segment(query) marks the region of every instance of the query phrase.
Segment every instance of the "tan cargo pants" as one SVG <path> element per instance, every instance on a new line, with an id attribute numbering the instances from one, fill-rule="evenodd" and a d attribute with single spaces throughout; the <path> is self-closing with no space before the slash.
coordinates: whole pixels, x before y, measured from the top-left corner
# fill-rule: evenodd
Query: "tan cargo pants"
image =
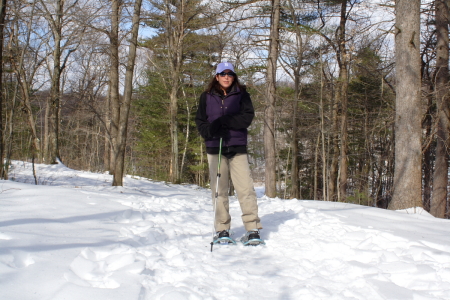
<path id="1" fill-rule="evenodd" d="M 215 218 L 215 226 L 216 232 L 230 229 L 231 217 L 229 213 L 228 185 L 229 179 L 229 173 L 233 183 L 242 212 L 242 219 L 244 226 L 247 231 L 254 229 L 262 229 L 258 215 L 258 209 L 256 193 L 254 187 L 248 162 L 247 154 L 237 154 L 229 160 L 222 155 L 221 163 L 219 184 Z M 214 155 L 208 154 L 208 158 L 211 186 L 213 205 L 214 205 L 217 177 L 218 159 L 219 155 Z"/>

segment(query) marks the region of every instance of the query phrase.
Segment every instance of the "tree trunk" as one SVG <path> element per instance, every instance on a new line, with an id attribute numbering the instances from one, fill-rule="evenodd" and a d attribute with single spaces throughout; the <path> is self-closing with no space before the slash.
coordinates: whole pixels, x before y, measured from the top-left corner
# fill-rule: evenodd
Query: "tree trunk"
<path id="1" fill-rule="evenodd" d="M 41 161 L 40 150 L 40 141 L 37 135 L 37 130 L 35 120 L 33 115 L 30 97 L 29 92 L 31 90 L 26 79 L 26 78 L 21 79 L 18 75 L 18 83 L 22 86 L 23 102 L 23 109 L 26 114 L 30 130 L 32 142 L 32 155 L 33 159 L 37 158 L 38 163 Z"/>
<path id="2" fill-rule="evenodd" d="M 269 197 L 276 197 L 276 164 L 275 141 L 275 113 L 276 91 L 276 76 L 279 42 L 280 5 L 280 0 L 272 0 L 272 9 L 269 50 L 267 69 L 267 84 L 266 99 L 264 131 L 264 142 L 265 164 L 265 194 Z"/>
<path id="3" fill-rule="evenodd" d="M 320 51 L 319 57 L 320 61 L 320 104 L 319 108 L 320 114 L 320 130 L 322 158 L 322 197 L 323 201 L 329 201 L 328 186 L 329 186 L 327 172 L 328 166 L 327 168 L 328 158 L 326 149 L 325 130 L 325 122 L 323 94 L 324 84 L 322 52 Z"/>
<path id="4" fill-rule="evenodd" d="M 292 116 L 292 139 L 291 143 L 292 151 L 291 179 L 291 186 L 290 197 L 292 198 L 299 199 L 299 177 L 298 179 L 299 171 L 298 161 L 299 151 L 298 152 L 297 124 L 298 99 L 299 91 L 298 93 L 299 85 L 299 79 L 296 75 L 295 82 L 295 93 L 296 97 L 294 99 L 294 104 Z"/>
<path id="5" fill-rule="evenodd" d="M 184 19 L 185 17 L 185 7 L 187 4 L 182 0 L 177 10 L 177 16 L 174 21 L 172 18 L 173 16 L 170 9 L 170 4 L 166 3 L 166 10 L 168 27 L 167 38 L 169 43 L 168 52 L 168 59 L 171 75 L 171 88 L 169 97 L 170 101 L 169 107 L 170 121 L 171 149 L 170 181 L 174 183 L 178 183 L 180 179 L 179 160 L 178 122 L 178 93 L 180 85 L 180 78 L 183 56 L 182 58 L 185 33 Z"/>
<path id="6" fill-rule="evenodd" d="M 348 92 L 348 58 L 346 46 L 346 31 L 347 9 L 347 1 L 343 1 L 341 5 L 341 10 L 340 25 L 338 29 L 337 39 L 338 45 L 338 55 L 337 55 L 339 67 L 339 73 L 337 95 L 337 102 L 341 105 L 340 128 L 340 148 L 339 171 L 340 174 L 339 179 L 339 194 L 338 201 L 344 202 L 346 201 L 347 187 L 348 157 L 347 158 L 348 146 L 347 120 Z"/>
<path id="7" fill-rule="evenodd" d="M 112 0 L 111 17 L 111 31 L 109 35 L 110 43 L 110 52 L 109 93 L 111 109 L 110 126 L 110 137 L 111 141 L 110 164 L 109 169 L 111 174 L 115 174 L 116 157 L 119 151 L 117 138 L 118 136 L 120 117 L 120 106 L 119 83 L 119 23 L 122 0 Z"/>
<path id="8" fill-rule="evenodd" d="M 332 130 L 330 134 L 331 139 L 330 143 L 331 159 L 329 170 L 328 183 L 328 201 L 338 201 L 337 194 L 337 190 L 338 168 L 339 150 L 338 141 L 338 107 L 337 98 L 333 97 L 332 109 L 331 126 Z"/>
<path id="9" fill-rule="evenodd" d="M 0 179 L 7 179 L 8 175 L 7 172 L 7 168 L 4 164 L 5 158 L 5 148 L 3 120 L 3 104 L 4 100 L 3 95 L 3 55 L 4 33 L 4 26 L 6 11 L 7 0 L 2 0 L 0 3 L 0 62 Z"/>
<path id="10" fill-rule="evenodd" d="M 176 80 L 178 77 L 173 79 L 173 83 L 170 94 L 170 125 L 171 141 L 172 149 L 171 154 L 170 177 L 170 182 L 177 183 L 179 179 L 179 162 L 178 158 L 179 154 L 178 139 L 178 120 L 177 116 L 178 112 L 178 96 L 177 98 L 178 85 Z"/>
<path id="11" fill-rule="evenodd" d="M 435 149 L 430 141 L 426 147 L 424 151 L 423 158 L 423 197 L 423 207 L 426 211 L 430 212 L 432 194 L 433 182 L 433 163 L 435 154 L 433 153 Z M 430 139 L 433 139 L 433 100 L 433 96 L 431 83 L 428 83 L 427 88 L 427 103 L 428 109 L 425 117 L 423 121 L 425 136 Z"/>
<path id="12" fill-rule="evenodd" d="M 298 105 L 300 100 L 301 88 L 300 84 L 302 64 L 303 64 L 303 42 L 302 35 L 300 27 L 296 23 L 295 28 L 296 52 L 296 59 L 297 63 L 293 69 L 294 75 L 294 91 L 295 89 L 294 103 L 292 115 L 292 155 L 291 178 L 291 186 L 290 197 L 293 198 L 299 199 L 300 195 L 299 169 L 298 160 L 300 154 L 298 148 L 297 123 L 298 113 Z M 292 20 L 295 20 L 295 9 L 293 8 L 292 1 L 289 1 L 289 6 Z M 316 188 L 313 193 L 316 194 Z"/>
<path id="13" fill-rule="evenodd" d="M 140 16 L 142 3 L 142 0 L 136 0 L 135 2 L 132 23 L 132 27 L 127 64 L 126 66 L 125 83 L 123 101 L 120 112 L 119 128 L 117 138 L 117 151 L 115 154 L 115 164 L 113 182 L 113 186 L 123 186 L 123 178 L 125 166 L 125 153 L 127 137 L 128 121 L 131 104 L 133 88 L 133 78 L 137 47 Z"/>
<path id="14" fill-rule="evenodd" d="M 111 171 L 112 170 L 111 165 L 112 145 L 111 140 L 111 110 L 112 112 L 111 103 L 111 91 L 110 93 L 111 84 L 109 84 L 107 94 L 105 107 L 103 108 L 105 113 L 104 112 L 105 117 L 104 121 L 106 130 L 106 133 L 104 137 L 104 147 L 103 162 L 104 170 L 107 171 Z"/>
<path id="15" fill-rule="evenodd" d="M 52 28 L 54 40 L 53 59 L 53 68 L 51 78 L 51 89 L 46 108 L 47 133 L 44 142 L 44 159 L 46 163 L 55 164 L 60 159 L 59 148 L 59 123 L 60 101 L 60 94 L 61 74 L 62 70 L 61 65 L 61 59 L 62 53 L 61 49 L 62 35 L 62 22 L 64 11 L 64 0 L 58 0 L 56 4 L 56 15 L 48 15 L 47 18 Z"/>
<path id="16" fill-rule="evenodd" d="M 183 172 L 184 166 L 185 165 L 186 157 L 188 150 L 188 145 L 190 134 L 190 120 L 191 112 L 185 91 L 183 89 L 183 96 L 185 97 L 186 101 L 186 111 L 187 119 L 186 126 L 186 130 L 185 137 L 186 135 L 184 146 L 181 162 L 181 164 L 179 170 L 180 177 Z"/>
<path id="17" fill-rule="evenodd" d="M 397 84 L 396 93 L 395 138 L 395 153 L 394 190 L 392 200 L 389 205 L 389 209 L 397 210 L 415 207 L 422 207 L 421 172 L 421 120 L 422 114 L 420 110 L 421 104 L 420 91 L 421 87 L 420 58 L 420 0 L 396 0 L 396 31 L 395 42 L 396 80 Z"/>
<path id="18" fill-rule="evenodd" d="M 438 124 L 436 137 L 437 139 L 435 165 L 433 179 L 433 189 L 430 213 L 435 217 L 444 218 L 446 213 L 447 201 L 448 171 L 448 159 L 449 119 L 448 92 L 448 77 L 449 51 L 448 8 L 446 0 L 435 0 L 436 29 L 437 37 L 436 64 L 436 94 L 437 114 Z"/>
<path id="19" fill-rule="evenodd" d="M 46 162 L 52 164 L 56 164 L 59 157 L 58 139 L 59 135 L 59 119 L 60 97 L 60 80 L 61 76 L 60 67 L 60 60 L 61 56 L 60 45 L 60 40 L 55 42 L 55 49 L 53 53 L 54 61 L 54 67 L 53 71 L 51 92 L 50 97 L 48 101 L 49 113 L 48 118 L 49 132 L 48 130 L 49 135 L 47 147 L 47 155 Z"/>
<path id="20" fill-rule="evenodd" d="M 320 141 L 321 133 L 319 132 L 317 137 L 316 148 L 315 146 L 314 157 L 314 175 L 313 194 L 313 200 L 317 200 L 318 198 L 318 192 L 317 194 L 318 188 L 318 173 L 319 175 L 318 168 L 319 168 L 318 164 Z"/>

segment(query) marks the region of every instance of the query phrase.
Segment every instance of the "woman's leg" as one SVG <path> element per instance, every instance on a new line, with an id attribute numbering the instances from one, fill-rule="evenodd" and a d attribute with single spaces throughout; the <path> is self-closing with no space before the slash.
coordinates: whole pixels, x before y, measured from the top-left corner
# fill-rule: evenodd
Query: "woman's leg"
<path id="1" fill-rule="evenodd" d="M 228 159 L 222 155 L 221 162 L 219 184 L 217 201 L 216 205 L 215 224 L 215 229 L 217 233 L 217 231 L 228 230 L 230 229 L 231 217 L 229 213 L 228 185 L 229 175 L 229 170 Z M 215 155 L 207 154 L 208 159 L 212 197 L 214 206 L 215 201 L 215 197 L 217 178 L 218 159 L 219 155 Z"/>
<path id="2" fill-rule="evenodd" d="M 256 193 L 254 189 L 253 180 L 251 176 L 251 172 L 249 167 L 247 154 L 237 154 L 229 160 L 229 165 L 232 181 L 237 193 L 237 195 L 242 211 L 242 220 L 247 231 L 254 229 L 262 229 L 262 228 L 258 214 L 258 209 Z"/>

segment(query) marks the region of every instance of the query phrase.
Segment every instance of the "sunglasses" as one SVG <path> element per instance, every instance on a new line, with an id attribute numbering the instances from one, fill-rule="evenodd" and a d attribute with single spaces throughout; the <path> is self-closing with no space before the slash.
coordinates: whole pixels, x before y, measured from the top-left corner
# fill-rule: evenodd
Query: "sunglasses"
<path id="1" fill-rule="evenodd" d="M 224 77 L 228 75 L 228 76 L 233 77 L 235 76 L 235 73 L 231 72 L 222 72 L 217 74 L 220 75 L 222 77 Z"/>

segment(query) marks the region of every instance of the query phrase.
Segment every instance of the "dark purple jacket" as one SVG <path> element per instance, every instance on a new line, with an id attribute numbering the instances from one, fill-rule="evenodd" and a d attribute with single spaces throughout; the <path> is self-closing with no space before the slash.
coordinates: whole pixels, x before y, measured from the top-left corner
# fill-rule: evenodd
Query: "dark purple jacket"
<path id="1" fill-rule="evenodd" d="M 238 86 L 234 85 L 226 96 L 214 92 L 205 92 L 201 95 L 196 117 L 196 121 L 197 127 L 201 135 L 205 140 L 207 147 L 219 147 L 220 143 L 220 137 L 210 135 L 210 124 L 216 119 L 224 115 L 230 115 L 231 117 L 228 124 L 229 134 L 223 138 L 223 147 L 232 146 L 247 146 L 247 129 L 250 125 L 254 116 L 254 111 L 249 94 L 245 91 L 241 91 Z"/>

